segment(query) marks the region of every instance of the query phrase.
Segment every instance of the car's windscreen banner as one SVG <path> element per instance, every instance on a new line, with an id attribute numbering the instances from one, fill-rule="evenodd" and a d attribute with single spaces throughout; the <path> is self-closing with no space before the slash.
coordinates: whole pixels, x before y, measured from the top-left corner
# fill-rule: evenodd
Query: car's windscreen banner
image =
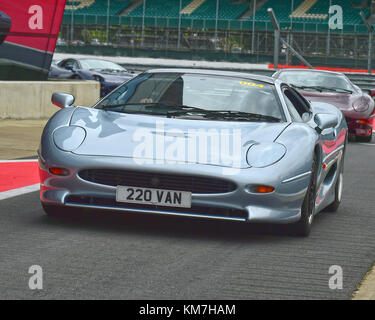
<path id="1" fill-rule="evenodd" d="M 0 0 L 0 80 L 38 80 L 46 78 L 50 67 L 57 40 L 64 11 L 66 0 Z"/>

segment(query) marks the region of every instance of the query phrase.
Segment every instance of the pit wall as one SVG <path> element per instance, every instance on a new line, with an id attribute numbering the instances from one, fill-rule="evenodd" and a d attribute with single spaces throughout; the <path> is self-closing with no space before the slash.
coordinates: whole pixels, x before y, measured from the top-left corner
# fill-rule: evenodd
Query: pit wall
<path id="1" fill-rule="evenodd" d="M 100 86 L 99 82 L 93 81 L 0 81 L 0 119 L 45 119 L 50 117 L 59 109 L 51 103 L 51 97 L 53 93 L 58 92 L 70 93 L 75 96 L 76 100 L 74 105 L 91 106 L 99 100 L 100 96 Z"/>

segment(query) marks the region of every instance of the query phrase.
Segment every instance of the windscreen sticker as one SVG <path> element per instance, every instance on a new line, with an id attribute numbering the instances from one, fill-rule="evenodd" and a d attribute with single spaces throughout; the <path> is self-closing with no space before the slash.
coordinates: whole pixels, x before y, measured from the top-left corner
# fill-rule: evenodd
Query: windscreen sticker
<path id="1" fill-rule="evenodd" d="M 240 81 L 239 84 L 242 85 L 253 87 L 263 88 L 264 86 L 261 84 L 257 84 L 252 82 Z"/>

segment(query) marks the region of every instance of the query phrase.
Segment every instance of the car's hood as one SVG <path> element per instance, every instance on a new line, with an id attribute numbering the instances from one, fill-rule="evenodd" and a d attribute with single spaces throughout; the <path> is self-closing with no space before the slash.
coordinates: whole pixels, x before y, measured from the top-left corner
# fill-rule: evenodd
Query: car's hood
<path id="1" fill-rule="evenodd" d="M 355 111 L 353 107 L 353 103 L 358 100 L 363 96 L 362 93 L 357 93 L 355 92 L 351 94 L 345 93 L 328 92 L 324 92 L 305 90 L 300 90 L 301 94 L 311 101 L 328 103 L 335 106 L 340 109 L 343 113 L 345 117 L 354 118 L 366 118 L 372 111 L 373 107 L 373 103 L 370 105 L 369 109 L 364 112 L 359 112 Z"/>
<path id="2" fill-rule="evenodd" d="M 143 115 L 134 115 L 79 107 L 73 114 L 70 125 L 84 127 L 87 133 L 85 141 L 73 152 L 80 155 L 115 156 L 145 160 L 169 163 L 176 161 L 180 163 L 194 163 L 242 168 L 247 167 L 246 156 L 247 151 L 254 142 L 273 142 L 287 126 L 289 123 L 238 122 L 176 119 Z"/>
<path id="3" fill-rule="evenodd" d="M 324 92 L 305 90 L 300 90 L 301 94 L 306 97 L 311 101 L 326 102 L 331 104 L 334 105 L 342 110 L 345 110 L 352 109 L 352 101 L 358 98 L 358 94 L 354 93 L 353 94 L 333 92 Z"/>

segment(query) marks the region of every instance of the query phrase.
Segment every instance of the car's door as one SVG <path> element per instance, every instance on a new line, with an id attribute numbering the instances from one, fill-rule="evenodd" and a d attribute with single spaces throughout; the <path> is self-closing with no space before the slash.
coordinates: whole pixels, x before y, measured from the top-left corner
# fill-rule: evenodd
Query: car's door
<path id="1" fill-rule="evenodd" d="M 336 128 L 328 128 L 319 133 L 319 142 L 321 146 L 322 155 L 321 159 L 318 164 L 319 166 L 317 183 L 318 189 L 318 194 L 317 198 L 320 199 L 323 195 L 324 190 L 320 189 L 324 180 L 327 176 L 329 169 L 328 167 L 322 169 L 322 165 L 327 165 L 330 161 L 335 159 L 338 155 L 336 151 L 337 150 L 338 142 L 336 131 Z M 296 114 L 297 122 L 303 122 L 315 129 L 317 125 L 314 120 L 315 113 L 313 109 L 307 100 L 298 92 L 292 88 L 288 87 L 284 87 L 283 91 L 284 95 L 288 108 L 290 112 Z"/>

